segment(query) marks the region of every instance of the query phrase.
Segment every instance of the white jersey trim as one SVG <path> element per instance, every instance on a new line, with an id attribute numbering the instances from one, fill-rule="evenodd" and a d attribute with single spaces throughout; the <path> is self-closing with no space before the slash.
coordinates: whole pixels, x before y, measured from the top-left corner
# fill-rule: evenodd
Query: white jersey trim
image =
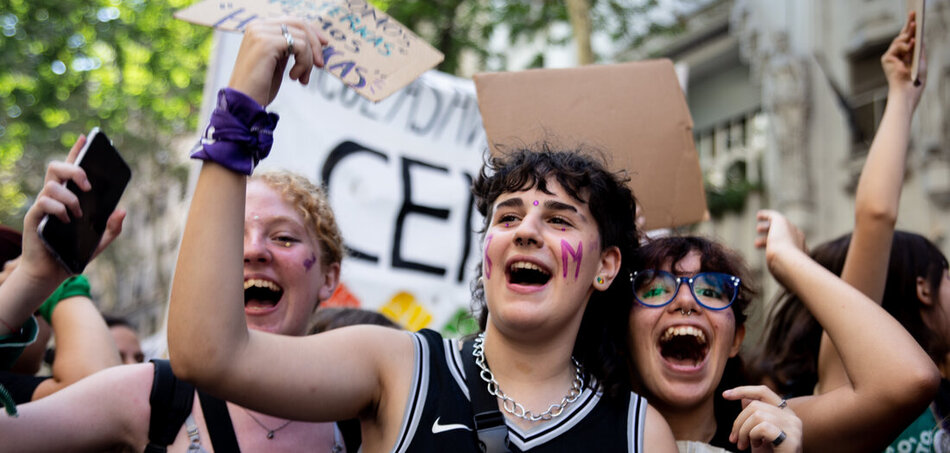
<path id="1" fill-rule="evenodd" d="M 408 401 L 403 418 L 403 424 L 400 430 L 400 434 L 392 451 L 396 453 L 406 453 L 418 427 L 420 419 L 422 415 L 429 386 L 430 368 L 428 357 L 430 353 L 427 344 L 419 333 L 410 333 L 413 340 L 415 360 L 411 387 L 409 393 L 412 399 Z"/>

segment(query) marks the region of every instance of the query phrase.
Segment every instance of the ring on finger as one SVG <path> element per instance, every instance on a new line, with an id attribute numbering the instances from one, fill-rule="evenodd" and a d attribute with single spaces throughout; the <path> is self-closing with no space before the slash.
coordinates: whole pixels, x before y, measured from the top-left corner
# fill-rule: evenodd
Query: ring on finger
<path id="1" fill-rule="evenodd" d="M 778 447 L 780 444 L 784 442 L 787 437 L 786 433 L 782 430 L 779 435 L 771 442 L 774 447 Z"/>
<path id="2" fill-rule="evenodd" d="M 776 406 L 780 409 L 783 409 L 787 407 L 787 403 L 788 404 L 786 399 L 782 399 L 780 403 Z"/>
<path id="3" fill-rule="evenodd" d="M 281 28 L 282 34 L 286 40 L 287 44 L 287 48 L 286 52 L 288 56 L 294 53 L 294 39 L 289 30 L 286 24 L 281 24 Z"/>

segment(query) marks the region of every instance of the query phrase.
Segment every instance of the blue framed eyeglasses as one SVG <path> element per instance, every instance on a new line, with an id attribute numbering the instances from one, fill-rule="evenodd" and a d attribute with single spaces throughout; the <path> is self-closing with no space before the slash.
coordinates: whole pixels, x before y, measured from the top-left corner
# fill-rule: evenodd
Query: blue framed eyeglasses
<path id="1" fill-rule="evenodd" d="M 715 272 L 706 272 L 697 274 L 691 277 L 678 277 L 667 271 L 655 270 L 644 270 L 636 272 L 631 276 L 631 280 L 635 298 L 642 305 L 656 308 L 665 306 L 674 300 L 683 282 L 687 283 L 693 297 L 698 304 L 707 309 L 716 311 L 728 308 L 733 302 L 738 294 L 740 283 L 740 278 L 725 273 Z"/>

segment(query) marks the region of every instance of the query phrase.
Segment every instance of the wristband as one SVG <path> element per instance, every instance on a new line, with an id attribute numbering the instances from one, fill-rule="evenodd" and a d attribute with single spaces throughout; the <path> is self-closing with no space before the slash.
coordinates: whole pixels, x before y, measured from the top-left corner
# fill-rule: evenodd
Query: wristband
<path id="1" fill-rule="evenodd" d="M 76 296 L 84 296 L 91 299 L 90 286 L 88 281 L 83 275 L 77 275 L 68 278 L 47 298 L 37 311 L 36 314 L 42 317 L 48 323 L 52 325 L 51 317 L 53 312 L 60 301 L 64 299 Z"/>
<path id="2" fill-rule="evenodd" d="M 214 162 L 238 173 L 250 175 L 258 163 L 269 154 L 273 141 L 272 134 L 279 118 L 278 114 L 266 112 L 263 107 L 250 97 L 234 89 L 225 88 L 218 91 L 217 104 L 203 136 L 191 154 L 191 158 Z"/>

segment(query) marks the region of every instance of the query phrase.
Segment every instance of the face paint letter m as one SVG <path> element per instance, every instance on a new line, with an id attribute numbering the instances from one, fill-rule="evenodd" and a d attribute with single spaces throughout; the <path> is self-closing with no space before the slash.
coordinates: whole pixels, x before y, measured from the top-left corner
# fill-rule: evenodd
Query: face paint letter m
<path id="1" fill-rule="evenodd" d="M 563 277 L 567 279 L 568 273 L 568 256 L 572 257 L 576 264 L 575 271 L 575 281 L 579 276 L 579 270 L 581 265 L 583 253 L 583 241 L 579 242 L 577 249 L 575 250 L 566 240 L 562 239 L 561 241 L 562 253 L 562 259 Z"/>

